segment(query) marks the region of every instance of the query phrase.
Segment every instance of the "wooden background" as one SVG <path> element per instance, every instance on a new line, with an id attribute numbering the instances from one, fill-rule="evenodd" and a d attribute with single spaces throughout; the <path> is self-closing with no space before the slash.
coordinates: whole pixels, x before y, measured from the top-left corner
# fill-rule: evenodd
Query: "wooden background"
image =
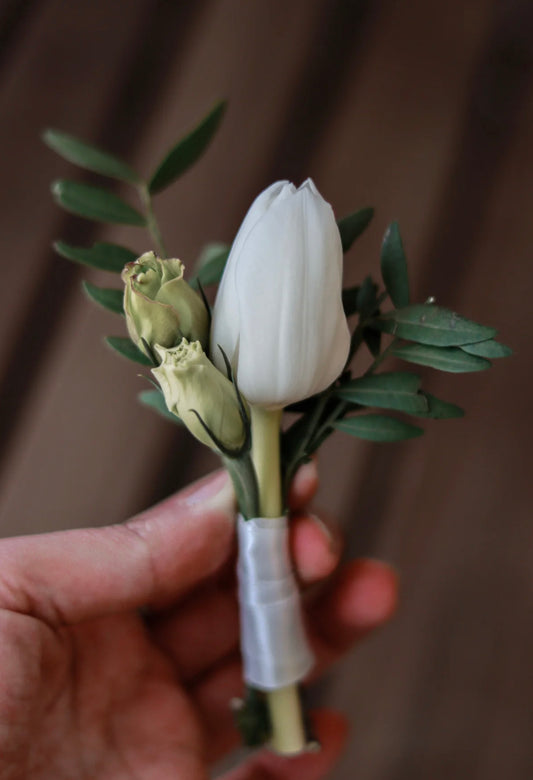
<path id="1" fill-rule="evenodd" d="M 430 375 L 430 390 L 467 408 L 465 420 L 428 424 L 424 438 L 401 445 L 369 445 L 338 435 L 321 452 L 322 502 L 341 518 L 349 536 L 348 553 L 384 557 L 401 570 L 402 606 L 393 623 L 351 655 L 319 691 L 321 698 L 348 711 L 354 724 L 350 744 L 334 780 L 529 780 L 533 775 L 533 587 L 530 322 L 533 287 L 532 249 L 533 7 L 529 0 L 426 0 L 370 2 L 362 0 L 33 0 L 3 0 L 0 4 L 0 191 L 2 282 L 0 369 L 3 379 L 0 428 L 0 534 L 5 535 L 119 521 L 216 464 L 188 438 L 137 405 L 135 394 L 144 387 L 133 365 L 114 357 L 100 342 L 105 334 L 121 332 L 116 318 L 86 302 L 79 291 L 80 271 L 54 255 L 49 244 L 58 237 L 83 245 L 102 238 L 149 248 L 137 229 L 96 228 L 61 213 L 48 196 L 52 178 L 79 175 L 42 145 L 38 136 L 45 126 L 59 127 L 116 151 L 147 173 L 165 149 L 221 96 L 231 101 L 221 132 L 204 159 L 156 202 L 169 248 L 190 264 L 205 240 L 231 240 L 253 196 L 277 177 L 300 181 L 310 174 L 340 216 L 360 206 L 376 205 L 376 222 L 350 255 L 345 278 L 352 283 L 378 268 L 379 241 L 389 220 L 400 219 L 417 299 L 434 295 L 441 303 L 498 328 L 516 356 L 482 375 Z"/>

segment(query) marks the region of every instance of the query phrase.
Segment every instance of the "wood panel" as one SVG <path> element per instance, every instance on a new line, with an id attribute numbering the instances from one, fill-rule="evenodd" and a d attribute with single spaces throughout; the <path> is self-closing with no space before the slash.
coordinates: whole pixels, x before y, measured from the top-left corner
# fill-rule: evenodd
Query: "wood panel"
<path id="1" fill-rule="evenodd" d="M 231 240 L 252 197 L 274 178 L 312 176 L 341 215 L 360 205 L 376 205 L 376 222 L 350 255 L 345 278 L 352 283 L 377 267 L 381 234 L 391 218 L 400 219 L 418 299 L 432 295 L 466 314 L 497 325 L 517 356 L 483 376 L 431 376 L 431 391 L 468 408 L 465 420 L 428 425 L 425 438 L 404 445 L 370 446 L 340 436 L 325 447 L 320 460 L 324 480 L 319 500 L 340 516 L 348 533 L 348 555 L 371 554 L 389 559 L 401 570 L 403 605 L 394 623 L 356 651 L 315 695 L 346 709 L 354 721 L 353 737 L 334 779 L 381 780 L 531 778 L 533 767 L 530 745 L 533 635 L 527 618 L 533 605 L 530 505 L 530 368 L 527 319 L 532 281 L 530 250 L 533 29 L 528 2 L 347 2 L 343 0 L 208 0 L 173 4 L 160 0 L 98 0 L 85 4 L 54 0 L 29 3 L 18 0 L 0 6 L 0 106 L 2 249 L 6 292 L 1 310 L 0 531 L 2 535 L 118 521 L 217 463 L 214 458 L 136 404 L 135 393 L 144 387 L 133 366 L 116 358 L 101 345 L 103 335 L 123 329 L 117 319 L 85 302 L 79 291 L 80 272 L 51 254 L 49 242 L 60 235 L 80 244 L 103 238 L 148 248 L 136 229 L 95 228 L 61 214 L 48 197 L 50 179 L 75 173 L 40 145 L 39 133 L 47 124 L 62 127 L 123 153 L 143 172 L 216 99 L 227 95 L 231 104 L 218 138 L 201 163 L 156 201 L 169 247 L 190 266 L 205 239 Z"/>

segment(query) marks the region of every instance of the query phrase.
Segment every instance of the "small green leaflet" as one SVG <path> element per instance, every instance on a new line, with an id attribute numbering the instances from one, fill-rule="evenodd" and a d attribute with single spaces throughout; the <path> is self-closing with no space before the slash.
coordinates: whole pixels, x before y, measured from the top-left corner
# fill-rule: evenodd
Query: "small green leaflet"
<path id="1" fill-rule="evenodd" d="M 378 307 L 377 298 L 378 286 L 373 280 L 371 276 L 367 276 L 364 280 L 359 289 L 356 299 L 356 304 L 357 310 L 360 314 L 362 319 L 365 319 L 375 314 Z"/>
<path id="2" fill-rule="evenodd" d="M 391 442 L 404 440 L 414 438 L 423 434 L 423 429 L 392 417 L 376 414 L 366 414 L 347 418 L 334 423 L 334 427 L 339 430 L 359 438 L 376 442 Z"/>
<path id="3" fill-rule="evenodd" d="M 381 347 L 381 333 L 377 331 L 370 328 L 364 328 L 362 334 L 364 343 L 365 343 L 373 357 L 377 357 L 380 353 Z"/>
<path id="4" fill-rule="evenodd" d="M 269 741 L 272 735 L 272 728 L 270 715 L 266 701 L 265 693 L 247 686 L 245 690 L 245 698 L 235 707 L 234 716 L 235 723 L 240 733 L 243 744 L 247 747 L 260 747 Z"/>
<path id="5" fill-rule="evenodd" d="M 198 280 L 203 287 L 219 283 L 221 278 L 229 255 L 230 247 L 226 244 L 214 242 L 206 246 L 203 250 L 196 264 L 197 273 L 190 283 L 196 287 Z"/>
<path id="6" fill-rule="evenodd" d="M 343 252 L 347 252 L 351 247 L 354 242 L 365 230 L 373 219 L 374 213 L 374 208 L 368 207 L 359 210 L 341 219 L 337 222 L 341 238 Z"/>
<path id="7" fill-rule="evenodd" d="M 348 288 L 342 290 L 342 300 L 344 312 L 346 317 L 348 317 L 356 313 L 357 313 L 357 303 L 360 287 L 355 285 L 354 287 Z"/>
<path id="8" fill-rule="evenodd" d="M 450 419 L 464 417 L 464 410 L 460 407 L 452 403 L 446 402 L 425 391 L 421 391 L 422 395 L 426 398 L 428 405 L 428 410 L 425 412 L 417 412 L 415 416 L 425 418 L 429 418 L 437 420 L 442 419 Z"/>
<path id="9" fill-rule="evenodd" d="M 409 302 L 409 285 L 406 259 L 397 221 L 393 222 L 386 230 L 381 249 L 381 272 L 386 289 L 395 307 L 400 308 L 408 306 Z"/>
<path id="10" fill-rule="evenodd" d="M 377 300 L 378 287 L 371 276 L 367 276 L 361 285 L 356 286 L 342 290 L 342 300 L 344 312 L 347 317 L 359 313 L 364 320 L 378 312 L 378 298 Z"/>
<path id="11" fill-rule="evenodd" d="M 171 412 L 169 410 L 167 406 L 162 392 L 156 388 L 152 390 L 145 390 L 138 394 L 138 398 L 141 403 L 156 411 L 160 415 L 169 420 L 177 424 L 181 424 L 181 419 Z"/>
<path id="12" fill-rule="evenodd" d="M 138 258 L 136 253 L 126 248 L 116 244 L 108 243 L 95 243 L 92 248 L 79 247 L 70 245 L 62 241 L 56 241 L 53 246 L 58 254 L 72 261 L 80 263 L 87 266 L 115 273 L 121 273 L 126 263 L 132 262 Z"/>
<path id="13" fill-rule="evenodd" d="M 47 129 L 42 136 L 44 143 L 66 160 L 90 171 L 135 185 L 140 183 L 140 177 L 123 161 L 108 153 L 73 136 L 54 129 Z"/>
<path id="14" fill-rule="evenodd" d="M 167 154 L 154 173 L 148 185 L 149 193 L 155 194 L 166 188 L 183 174 L 189 167 L 195 163 L 205 150 L 214 136 L 221 122 L 227 106 L 227 101 L 220 101 L 192 131 L 177 143 Z"/>
<path id="15" fill-rule="evenodd" d="M 67 180 L 57 180 L 52 185 L 52 193 L 57 203 L 68 211 L 88 219 L 112 223 L 133 225 L 143 227 L 146 223 L 144 216 L 117 196 L 98 187 Z"/>
<path id="16" fill-rule="evenodd" d="M 116 314 L 123 314 L 123 302 L 124 294 L 123 290 L 108 288 L 102 288 L 83 280 L 82 285 L 85 292 L 90 299 L 101 306 Z"/>
<path id="17" fill-rule="evenodd" d="M 105 340 L 108 345 L 115 351 L 124 357 L 139 364 L 152 367 L 152 361 L 142 352 L 138 348 L 128 337 L 124 337 L 108 336 Z"/>
<path id="18" fill-rule="evenodd" d="M 491 365 L 489 361 L 480 357 L 468 354 L 458 347 L 438 347 L 419 344 L 407 344 L 391 347 L 391 354 L 409 362 L 430 367 L 447 372 L 458 373 L 477 371 L 488 369 Z"/>
<path id="19" fill-rule="evenodd" d="M 495 359 L 507 357 L 513 354 L 512 349 L 505 345 L 498 342 L 493 339 L 489 339 L 485 341 L 472 344 L 464 345 L 460 348 L 469 354 L 491 359 Z"/>
<path id="20" fill-rule="evenodd" d="M 458 346 L 491 339 L 496 333 L 495 329 L 468 320 L 445 308 L 431 304 L 414 304 L 382 314 L 371 322 L 372 326 L 397 337 L 423 344 L 443 347 Z"/>
<path id="21" fill-rule="evenodd" d="M 403 411 L 409 413 L 428 412 L 428 403 L 425 397 L 418 393 L 422 379 L 416 375 L 406 372 L 389 372 L 354 379 L 343 385 L 335 391 L 335 395 L 341 399 L 365 406 Z"/>

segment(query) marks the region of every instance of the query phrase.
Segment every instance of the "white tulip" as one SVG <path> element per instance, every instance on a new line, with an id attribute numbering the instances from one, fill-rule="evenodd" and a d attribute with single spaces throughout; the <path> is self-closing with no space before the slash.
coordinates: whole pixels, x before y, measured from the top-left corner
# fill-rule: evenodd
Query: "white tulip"
<path id="1" fill-rule="evenodd" d="M 233 367 L 239 389 L 250 403 L 273 409 L 301 400 L 323 390 L 333 382 L 343 369 L 349 350 L 350 336 L 342 305 L 342 245 L 332 208 L 319 194 L 312 180 L 308 179 L 298 189 L 288 181 L 276 182 L 258 196 L 247 213 L 232 247 L 214 306 L 211 335 L 211 357 L 222 371 L 224 366 L 218 345 L 222 347 Z"/>

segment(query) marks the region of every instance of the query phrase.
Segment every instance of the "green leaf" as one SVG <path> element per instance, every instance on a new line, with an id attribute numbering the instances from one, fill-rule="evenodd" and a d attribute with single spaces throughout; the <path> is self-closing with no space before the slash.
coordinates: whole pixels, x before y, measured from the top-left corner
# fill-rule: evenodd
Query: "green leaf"
<path id="1" fill-rule="evenodd" d="M 363 340 L 370 352 L 373 357 L 377 357 L 380 353 L 381 349 L 381 333 L 377 331 L 370 328 L 364 328 L 362 334 Z"/>
<path id="2" fill-rule="evenodd" d="M 52 185 L 52 193 L 57 203 L 68 211 L 88 219 L 105 222 L 141 226 L 146 224 L 144 216 L 117 196 L 98 187 L 67 180 L 57 180 Z"/>
<path id="3" fill-rule="evenodd" d="M 169 420 L 180 425 L 182 424 L 180 418 L 168 410 L 163 393 L 157 389 L 141 391 L 138 395 L 138 399 L 142 404 L 147 406 L 155 411 L 160 415 Z"/>
<path id="4" fill-rule="evenodd" d="M 422 395 L 427 399 L 428 408 L 426 412 L 417 412 L 416 416 L 424 418 L 439 419 L 450 419 L 463 417 L 465 413 L 462 408 L 454 404 L 442 400 L 425 391 L 421 391 Z"/>
<path id="5" fill-rule="evenodd" d="M 230 247 L 222 243 L 211 243 L 204 248 L 196 264 L 197 272 L 195 277 L 189 281 L 193 286 L 197 286 L 198 280 L 203 287 L 219 283 L 221 278 L 229 255 Z"/>
<path id="6" fill-rule="evenodd" d="M 354 379 L 343 385 L 335 391 L 335 395 L 340 398 L 361 405 L 403 411 L 409 413 L 424 412 L 428 410 L 428 403 L 425 397 L 418 392 L 422 380 L 417 375 L 406 372 L 389 372 Z"/>
<path id="7" fill-rule="evenodd" d="M 114 313 L 123 314 L 123 300 L 124 294 L 123 290 L 108 288 L 102 288 L 83 280 L 82 285 L 85 292 L 90 299 L 96 303 Z"/>
<path id="8" fill-rule="evenodd" d="M 395 307 L 399 308 L 409 306 L 409 285 L 406 258 L 397 222 L 393 222 L 386 230 L 381 249 L 381 272 L 386 289 Z"/>
<path id="9" fill-rule="evenodd" d="M 63 158 L 81 167 L 94 172 L 135 185 L 140 183 L 140 177 L 123 161 L 108 153 L 73 136 L 54 129 L 47 129 L 42 136 L 44 142 Z"/>
<path id="10" fill-rule="evenodd" d="M 236 725 L 239 730 L 243 744 L 247 747 L 260 747 L 269 741 L 272 735 L 272 727 L 269 709 L 266 700 L 265 693 L 247 686 L 244 700 L 239 700 L 234 709 L 234 717 Z"/>
<path id="11" fill-rule="evenodd" d="M 145 366 L 153 366 L 152 361 L 142 352 L 138 348 L 128 337 L 120 337 L 110 336 L 105 339 L 106 343 L 114 350 L 127 359 Z"/>
<path id="12" fill-rule="evenodd" d="M 513 354 L 512 349 L 505 345 L 498 342 L 493 339 L 488 339 L 488 340 L 472 344 L 464 345 L 460 348 L 469 354 L 491 359 L 495 359 L 507 357 Z"/>
<path id="13" fill-rule="evenodd" d="M 70 245 L 62 241 L 56 241 L 53 246 L 58 254 L 72 261 L 80 263 L 87 266 L 115 273 L 121 273 L 126 263 L 134 261 L 137 257 L 136 253 L 126 248 L 116 244 L 108 243 L 95 243 L 92 248 L 78 247 Z"/>
<path id="14" fill-rule="evenodd" d="M 378 306 L 377 299 L 378 285 L 373 281 L 371 276 L 367 276 L 364 280 L 359 289 L 356 299 L 357 310 L 360 314 L 362 319 L 365 319 L 375 314 Z"/>
<path id="15" fill-rule="evenodd" d="M 354 287 L 348 288 L 342 290 L 342 300 L 344 312 L 346 317 L 350 316 L 357 313 L 357 303 L 360 287 L 355 285 Z"/>
<path id="16" fill-rule="evenodd" d="M 310 448 L 322 421 L 326 418 L 339 406 L 334 399 L 329 397 L 329 390 L 316 395 L 297 404 L 303 412 L 281 435 L 281 446 L 282 460 L 286 478 L 292 478 L 295 469 L 303 460 L 307 459 L 310 453 Z"/>
<path id="17" fill-rule="evenodd" d="M 453 347 L 437 347 L 418 344 L 408 344 L 394 347 L 390 350 L 393 355 L 409 362 L 430 367 L 447 372 L 458 373 L 485 370 L 492 366 L 489 361 L 477 356 L 467 354 L 462 349 Z"/>
<path id="18" fill-rule="evenodd" d="M 393 442 L 417 437 L 423 434 L 423 429 L 400 420 L 383 415 L 375 414 L 369 414 L 343 419 L 333 424 L 335 428 L 358 438 L 378 442 Z"/>
<path id="19" fill-rule="evenodd" d="M 447 309 L 431 304 L 416 304 L 382 314 L 372 321 L 372 326 L 397 337 L 423 344 L 445 347 L 450 346 L 460 346 L 492 338 L 496 333 L 495 329 L 481 325 L 466 319 Z"/>
<path id="20" fill-rule="evenodd" d="M 149 183 L 149 193 L 154 194 L 166 188 L 184 173 L 191 165 L 195 163 L 205 150 L 214 136 L 219 126 L 227 106 L 227 101 L 220 101 L 196 127 L 169 151 L 154 173 Z"/>
<path id="21" fill-rule="evenodd" d="M 374 215 L 374 209 L 370 207 L 363 208 L 341 219 L 337 223 L 341 238 L 343 252 L 347 252 L 351 247 L 355 240 L 361 235 L 371 222 Z"/>

